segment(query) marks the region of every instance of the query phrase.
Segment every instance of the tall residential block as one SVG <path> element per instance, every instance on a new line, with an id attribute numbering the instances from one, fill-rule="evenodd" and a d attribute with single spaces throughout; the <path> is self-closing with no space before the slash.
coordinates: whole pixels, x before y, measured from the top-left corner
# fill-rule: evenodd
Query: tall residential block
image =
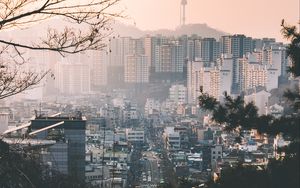
<path id="1" fill-rule="evenodd" d="M 144 39 L 144 55 L 147 56 L 148 67 L 150 68 L 151 67 L 152 55 L 152 38 L 150 36 L 146 36 Z"/>
<path id="2" fill-rule="evenodd" d="M 171 44 L 165 44 L 158 46 L 156 46 L 155 51 L 155 72 L 183 72 L 184 57 L 183 54 L 183 48 L 181 45 L 175 44 L 169 43 Z"/>
<path id="3" fill-rule="evenodd" d="M 107 76 L 108 76 L 107 72 L 108 60 L 108 56 L 105 51 L 101 51 L 99 52 L 94 52 L 91 57 L 92 61 L 91 70 L 91 89 L 95 91 L 96 90 L 100 87 L 106 86 L 107 84 Z"/>
<path id="4" fill-rule="evenodd" d="M 79 56 L 75 56 L 79 59 L 73 61 L 72 59 L 65 58 L 60 62 L 56 64 L 56 81 L 56 85 L 58 89 L 61 94 L 69 94 L 71 95 L 86 94 L 90 93 L 91 89 L 91 83 L 90 64 L 83 57 L 82 59 L 80 55 Z"/>
<path id="5" fill-rule="evenodd" d="M 202 61 L 211 62 L 213 62 L 217 60 L 217 59 L 220 55 L 220 49 L 219 42 L 215 41 L 217 40 L 213 38 L 203 38 L 201 41 L 201 56 L 200 56 Z"/>
<path id="6" fill-rule="evenodd" d="M 204 62 L 198 61 L 194 61 L 196 62 L 188 62 L 187 69 L 187 80 L 188 98 L 188 103 L 191 104 L 196 104 L 197 102 L 197 97 L 201 94 L 200 89 L 202 87 L 204 87 L 204 82 L 208 83 L 209 85 L 209 81 L 207 80 L 204 81 L 204 70 L 205 72 L 204 66 Z"/>
<path id="7" fill-rule="evenodd" d="M 127 57 L 126 55 L 126 60 L 124 68 L 124 77 L 125 83 L 148 83 L 149 81 L 149 74 L 148 57 L 143 55 L 128 55 Z"/>
<path id="8" fill-rule="evenodd" d="M 266 66 L 256 62 L 249 62 L 247 57 L 243 57 L 245 58 L 240 58 L 238 59 L 239 75 L 240 75 L 239 80 L 240 91 L 246 91 L 246 90 L 255 88 L 259 86 L 266 87 L 267 81 L 267 70 Z"/>

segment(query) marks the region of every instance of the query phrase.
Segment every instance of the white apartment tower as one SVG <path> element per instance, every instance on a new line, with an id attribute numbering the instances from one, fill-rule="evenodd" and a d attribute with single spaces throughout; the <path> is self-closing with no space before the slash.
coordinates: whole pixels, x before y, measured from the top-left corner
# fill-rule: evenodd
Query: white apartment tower
<path id="1" fill-rule="evenodd" d="M 223 54 L 228 54 L 226 55 L 232 54 L 231 49 L 231 36 L 222 36 L 220 39 L 220 52 Z"/>
<path id="2" fill-rule="evenodd" d="M 91 89 L 91 72 L 89 63 L 86 61 L 86 57 L 83 57 L 82 54 L 79 54 L 74 56 L 77 56 L 70 59 L 71 58 L 64 58 L 61 60 L 63 61 L 56 64 L 56 76 L 57 74 L 56 84 L 58 87 L 60 93 L 65 94 L 75 95 L 86 94 L 90 93 Z"/>
<path id="3" fill-rule="evenodd" d="M 280 46 L 271 46 L 270 49 L 264 50 L 265 55 L 265 60 L 267 65 L 271 65 L 273 67 L 271 68 L 277 69 L 278 73 L 278 76 L 283 76 L 287 74 L 286 71 L 287 64 L 286 51 L 284 47 Z"/>
<path id="4" fill-rule="evenodd" d="M 108 56 L 105 51 L 102 51 L 98 52 L 94 52 L 91 56 L 92 65 L 91 76 L 91 84 L 96 87 L 102 86 L 106 86 L 107 82 L 107 70 L 108 60 Z"/>
<path id="5" fill-rule="evenodd" d="M 204 91 L 205 89 L 206 88 L 208 88 L 208 92 L 206 92 L 218 100 L 222 100 L 224 92 L 228 92 L 226 93 L 230 94 L 231 90 L 232 76 L 231 71 L 223 68 L 220 69 L 216 67 L 214 69 L 208 70 L 209 74 L 209 78 L 204 80 L 205 83 L 207 81 L 205 80 L 209 80 L 209 86 L 208 84 L 205 88 L 205 84 L 204 85 Z M 204 76 L 206 75 L 205 73 Z"/>
<path id="6" fill-rule="evenodd" d="M 271 95 L 270 93 L 264 90 L 258 91 L 254 90 L 253 92 L 248 94 L 249 95 L 245 95 L 244 99 L 245 103 L 248 103 L 253 102 L 258 109 L 258 113 L 259 115 L 263 115 L 267 113 L 267 110 L 269 98 Z"/>
<path id="7" fill-rule="evenodd" d="M 220 74 L 220 78 L 219 95 L 219 100 L 220 98 L 220 101 L 223 96 L 224 92 L 227 92 L 227 94 L 231 94 L 232 80 L 232 71 L 228 69 L 226 69 L 222 67 L 221 66 Z"/>
<path id="8" fill-rule="evenodd" d="M 187 75 L 188 103 L 193 104 L 197 104 L 197 99 L 200 94 L 200 88 L 205 93 L 207 93 L 212 96 L 221 101 L 224 92 L 231 93 L 232 79 L 232 60 L 231 56 L 228 57 L 224 55 L 223 57 L 218 60 L 218 67 L 205 67 L 205 62 L 198 61 L 194 62 L 188 62 Z"/>
<path id="9" fill-rule="evenodd" d="M 197 99 L 200 95 L 201 94 L 200 89 L 202 89 L 204 93 L 211 93 L 211 79 L 215 79 L 214 75 L 209 72 L 213 69 L 209 67 L 204 67 L 205 62 L 200 61 L 196 61 L 194 62 L 188 62 L 187 69 L 187 79 L 188 99 L 188 103 L 191 104 L 197 104 Z"/>
<path id="10" fill-rule="evenodd" d="M 221 59 L 220 57 L 217 61 L 220 71 L 220 91 L 222 96 L 225 91 L 229 94 L 231 94 L 231 91 L 233 79 L 233 74 L 232 76 L 233 70 L 233 60 L 232 55 L 224 54 L 222 54 Z"/>
<path id="11" fill-rule="evenodd" d="M 238 59 L 239 75 L 239 81 L 240 91 L 243 91 L 254 88 L 258 86 L 261 86 L 266 87 L 267 79 L 267 73 L 266 66 L 256 62 L 251 62 L 250 64 L 247 57 L 243 57 Z"/>
<path id="12" fill-rule="evenodd" d="M 208 81 L 209 85 L 208 88 L 209 86 L 208 94 L 209 92 L 210 96 L 212 96 L 217 99 L 219 99 L 220 93 L 220 72 L 219 70 L 215 68 L 214 70 L 210 70 L 209 73 L 209 78 L 204 80 L 210 80 Z M 203 81 L 205 82 L 207 81 Z"/>
<path id="13" fill-rule="evenodd" d="M 204 70 L 203 62 L 197 61 L 191 62 L 193 61 L 189 61 L 187 67 L 187 80 L 188 98 L 188 103 L 191 104 L 196 104 L 197 95 L 198 97 L 200 94 L 200 87 L 204 86 L 203 85 L 203 68 Z"/>

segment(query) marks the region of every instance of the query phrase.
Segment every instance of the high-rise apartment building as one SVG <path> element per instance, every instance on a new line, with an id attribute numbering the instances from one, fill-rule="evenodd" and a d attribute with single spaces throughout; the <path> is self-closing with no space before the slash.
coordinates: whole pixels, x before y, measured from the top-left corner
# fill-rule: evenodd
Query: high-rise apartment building
<path id="1" fill-rule="evenodd" d="M 155 51 L 155 72 L 183 72 L 184 57 L 183 56 L 183 47 L 180 45 L 171 43 L 169 44 L 165 44 L 158 46 L 156 46 Z"/>
<path id="2" fill-rule="evenodd" d="M 95 91 L 96 91 L 100 88 L 107 85 L 107 72 L 108 60 L 108 56 L 105 51 L 102 51 L 98 52 L 93 52 L 91 55 L 92 64 L 91 67 L 92 67 L 91 72 L 91 89 Z"/>
<path id="3" fill-rule="evenodd" d="M 200 56 L 202 61 L 211 62 L 213 62 L 217 60 L 217 59 L 220 55 L 220 49 L 219 42 L 215 41 L 217 40 L 213 38 L 203 38 L 201 41 L 201 56 Z"/>
<path id="4" fill-rule="evenodd" d="M 148 57 L 143 55 L 127 55 L 126 58 L 126 60 L 124 68 L 124 77 L 125 83 L 148 83 L 149 81 L 149 68 L 147 60 L 148 60 Z"/>
<path id="5" fill-rule="evenodd" d="M 208 94 L 209 92 L 210 96 L 212 96 L 217 99 L 219 99 L 220 95 L 220 72 L 215 66 L 215 69 L 209 71 L 209 83 Z"/>
<path id="6" fill-rule="evenodd" d="M 253 62 L 257 62 L 261 64 L 263 64 L 264 60 L 264 54 L 262 50 L 256 50 L 250 54 L 249 55 L 249 60 Z"/>
<path id="7" fill-rule="evenodd" d="M 197 61 L 199 62 L 188 62 L 187 84 L 188 94 L 188 103 L 192 104 L 196 104 L 198 96 L 202 93 L 199 91 L 201 91 L 210 95 L 214 97 L 218 100 L 222 99 L 224 92 L 231 93 L 232 79 L 232 60 L 231 56 L 227 57 L 225 54 L 222 58 L 218 59 L 218 66 L 212 67 L 206 65 L 205 62 Z"/>
<path id="8" fill-rule="evenodd" d="M 57 76 L 56 81 L 56 85 L 60 93 L 65 94 L 75 95 L 82 94 L 86 94 L 90 93 L 91 89 L 91 82 L 90 65 L 87 60 L 80 55 L 82 54 L 78 54 L 78 56 L 75 56 L 79 59 L 72 61 L 74 60 L 68 58 L 64 58 L 63 61 L 56 64 L 56 73 L 55 75 Z"/>
<path id="9" fill-rule="evenodd" d="M 276 43 L 276 39 L 274 38 L 263 38 L 261 39 L 262 43 L 262 47 L 267 48 L 271 47 L 272 44 Z"/>
<path id="10" fill-rule="evenodd" d="M 233 64 L 233 60 L 232 55 L 229 55 L 223 54 L 217 61 L 218 66 L 220 70 L 220 95 L 222 96 L 224 92 L 228 92 L 226 93 L 231 94 L 232 84 L 233 80 L 232 82 Z"/>
<path id="11" fill-rule="evenodd" d="M 132 55 L 134 54 L 139 55 L 143 55 L 145 54 L 145 50 L 144 47 L 145 47 L 144 43 L 144 39 L 142 38 L 134 39 L 130 38 L 129 40 L 128 53 L 124 53 L 125 57 L 127 56 L 125 55 Z M 126 48 L 126 46 L 123 47 Z M 147 42 L 149 42 L 148 40 Z"/>
<path id="12" fill-rule="evenodd" d="M 161 46 L 163 44 L 168 43 L 168 39 L 167 38 L 160 35 L 155 36 L 151 37 L 151 73 L 154 72 L 155 72 L 155 64 L 157 52 L 156 53 L 156 48 L 157 46 Z"/>
<path id="13" fill-rule="evenodd" d="M 231 42 L 230 47 L 233 58 L 241 58 L 248 53 L 250 53 L 252 48 L 252 38 L 248 37 L 247 37 L 244 35 L 234 35 L 232 36 L 231 37 Z"/>
<path id="14" fill-rule="evenodd" d="M 109 42 L 108 48 L 109 60 L 109 65 L 113 67 L 122 66 L 124 65 L 124 58 L 127 54 L 128 56 L 129 44 L 130 38 L 128 37 L 123 37 L 121 38 L 111 38 Z"/>
<path id="15" fill-rule="evenodd" d="M 187 58 L 187 61 L 195 61 L 200 60 L 201 56 L 201 41 L 199 37 L 195 36 L 188 40 Z"/>
<path id="16" fill-rule="evenodd" d="M 227 54 L 232 54 L 231 49 L 231 36 L 222 36 L 220 39 L 220 52 L 221 54 L 225 54 L 229 55 Z"/>
<path id="17" fill-rule="evenodd" d="M 187 48 L 188 50 L 188 37 L 187 35 L 183 35 L 179 37 L 178 40 L 178 45 L 182 46 L 182 51 L 184 60 L 187 59 L 188 55 L 187 51 L 188 52 Z"/>
<path id="18" fill-rule="evenodd" d="M 259 86 L 266 87 L 267 81 L 267 71 L 266 66 L 263 65 L 256 62 L 250 62 L 249 63 L 248 58 L 244 57 L 245 58 L 240 58 L 238 59 L 239 71 L 240 79 L 239 77 L 239 82 L 240 90 L 243 91 L 250 89 L 255 88 Z"/>
<path id="19" fill-rule="evenodd" d="M 150 36 L 146 36 L 144 39 L 144 55 L 147 56 L 147 60 L 149 69 L 150 70 L 152 59 L 152 38 Z"/>
<path id="20" fill-rule="evenodd" d="M 239 74 L 237 58 L 242 58 L 247 54 L 252 52 L 253 50 L 252 38 L 248 37 L 244 35 L 236 34 L 238 35 L 227 36 L 223 36 L 220 41 L 220 45 L 221 53 L 226 54 L 231 54 L 233 58 L 233 70 L 232 74 L 233 78 L 232 91 L 234 92 L 238 92 L 240 87 L 239 84 Z"/>
<path id="21" fill-rule="evenodd" d="M 209 84 L 209 80 L 208 79 L 205 79 L 204 72 L 205 70 L 204 66 L 204 62 L 198 61 L 194 61 L 196 62 L 188 62 L 187 69 L 187 80 L 188 98 L 188 103 L 191 104 L 197 104 L 197 97 L 201 94 L 200 89 L 200 88 L 204 88 L 204 78 L 205 80 L 205 82 Z"/>
<path id="22" fill-rule="evenodd" d="M 130 43 L 131 38 L 129 37 L 123 37 L 119 38 L 111 38 L 108 46 L 109 50 L 108 51 L 109 59 L 109 63 L 107 67 L 108 73 L 110 75 L 108 81 L 108 86 L 113 87 L 120 87 L 124 85 L 124 65 L 126 56 L 129 54 L 131 42 Z M 130 50 L 133 51 L 133 50 L 134 49 Z"/>
<path id="23" fill-rule="evenodd" d="M 270 93 L 262 89 L 263 90 L 258 90 L 254 89 L 245 93 L 244 99 L 245 103 L 248 103 L 253 102 L 254 104 L 258 109 L 258 114 L 261 115 L 265 115 L 267 113 L 267 109 L 269 100 L 269 98 L 271 95 Z"/>
<path id="24" fill-rule="evenodd" d="M 261 39 L 252 39 L 252 46 L 253 52 L 254 50 L 259 51 L 265 48 L 269 48 L 272 44 L 276 42 L 277 41 L 273 38 L 265 38 Z"/>
<path id="25" fill-rule="evenodd" d="M 272 66 L 272 68 L 274 68 L 278 70 L 279 74 L 279 76 L 284 75 L 286 75 L 287 65 L 287 61 L 285 49 L 283 47 L 273 46 L 275 47 L 272 46 L 268 49 L 264 50 L 265 56 L 265 63 L 268 65 Z"/>
<path id="26" fill-rule="evenodd" d="M 207 75 L 208 78 L 204 80 L 208 80 L 209 85 L 206 85 L 204 81 L 204 84 L 203 91 L 208 93 L 208 94 L 212 96 L 218 100 L 222 100 L 222 99 L 224 96 L 224 92 L 227 92 L 229 95 L 231 91 L 232 78 L 231 75 L 231 71 L 225 68 L 221 67 L 215 67 L 205 71 L 209 73 L 210 74 L 204 74 L 205 77 Z"/>
<path id="27" fill-rule="evenodd" d="M 230 69 L 225 68 L 227 67 L 221 67 L 220 72 L 219 91 L 219 93 L 218 96 L 220 100 L 223 96 L 225 91 L 227 94 L 231 94 L 232 82 L 232 70 Z"/>

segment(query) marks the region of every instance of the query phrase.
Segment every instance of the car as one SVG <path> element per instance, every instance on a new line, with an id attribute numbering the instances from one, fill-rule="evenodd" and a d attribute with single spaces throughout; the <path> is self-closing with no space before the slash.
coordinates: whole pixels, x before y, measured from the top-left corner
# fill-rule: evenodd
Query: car
<path id="1" fill-rule="evenodd" d="M 143 176 L 143 181 L 146 182 L 147 180 L 146 176 Z"/>

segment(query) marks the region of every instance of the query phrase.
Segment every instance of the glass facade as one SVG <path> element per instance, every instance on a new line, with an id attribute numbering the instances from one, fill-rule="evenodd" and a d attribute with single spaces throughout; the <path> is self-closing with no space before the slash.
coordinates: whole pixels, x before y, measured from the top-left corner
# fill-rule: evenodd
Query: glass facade
<path id="1" fill-rule="evenodd" d="M 86 121 L 81 118 L 74 118 L 54 117 L 56 118 L 48 117 L 46 118 L 42 117 L 31 121 L 31 131 L 33 131 L 64 121 L 64 124 L 57 126 L 53 129 L 61 130 L 62 134 L 60 140 L 54 145 L 47 149 L 51 156 L 50 160 L 52 164 L 52 166 L 56 166 L 59 171 L 76 177 L 84 179 L 85 175 L 85 137 Z M 50 129 L 40 132 L 35 136 L 39 139 L 49 139 L 49 133 L 54 130 Z"/>

